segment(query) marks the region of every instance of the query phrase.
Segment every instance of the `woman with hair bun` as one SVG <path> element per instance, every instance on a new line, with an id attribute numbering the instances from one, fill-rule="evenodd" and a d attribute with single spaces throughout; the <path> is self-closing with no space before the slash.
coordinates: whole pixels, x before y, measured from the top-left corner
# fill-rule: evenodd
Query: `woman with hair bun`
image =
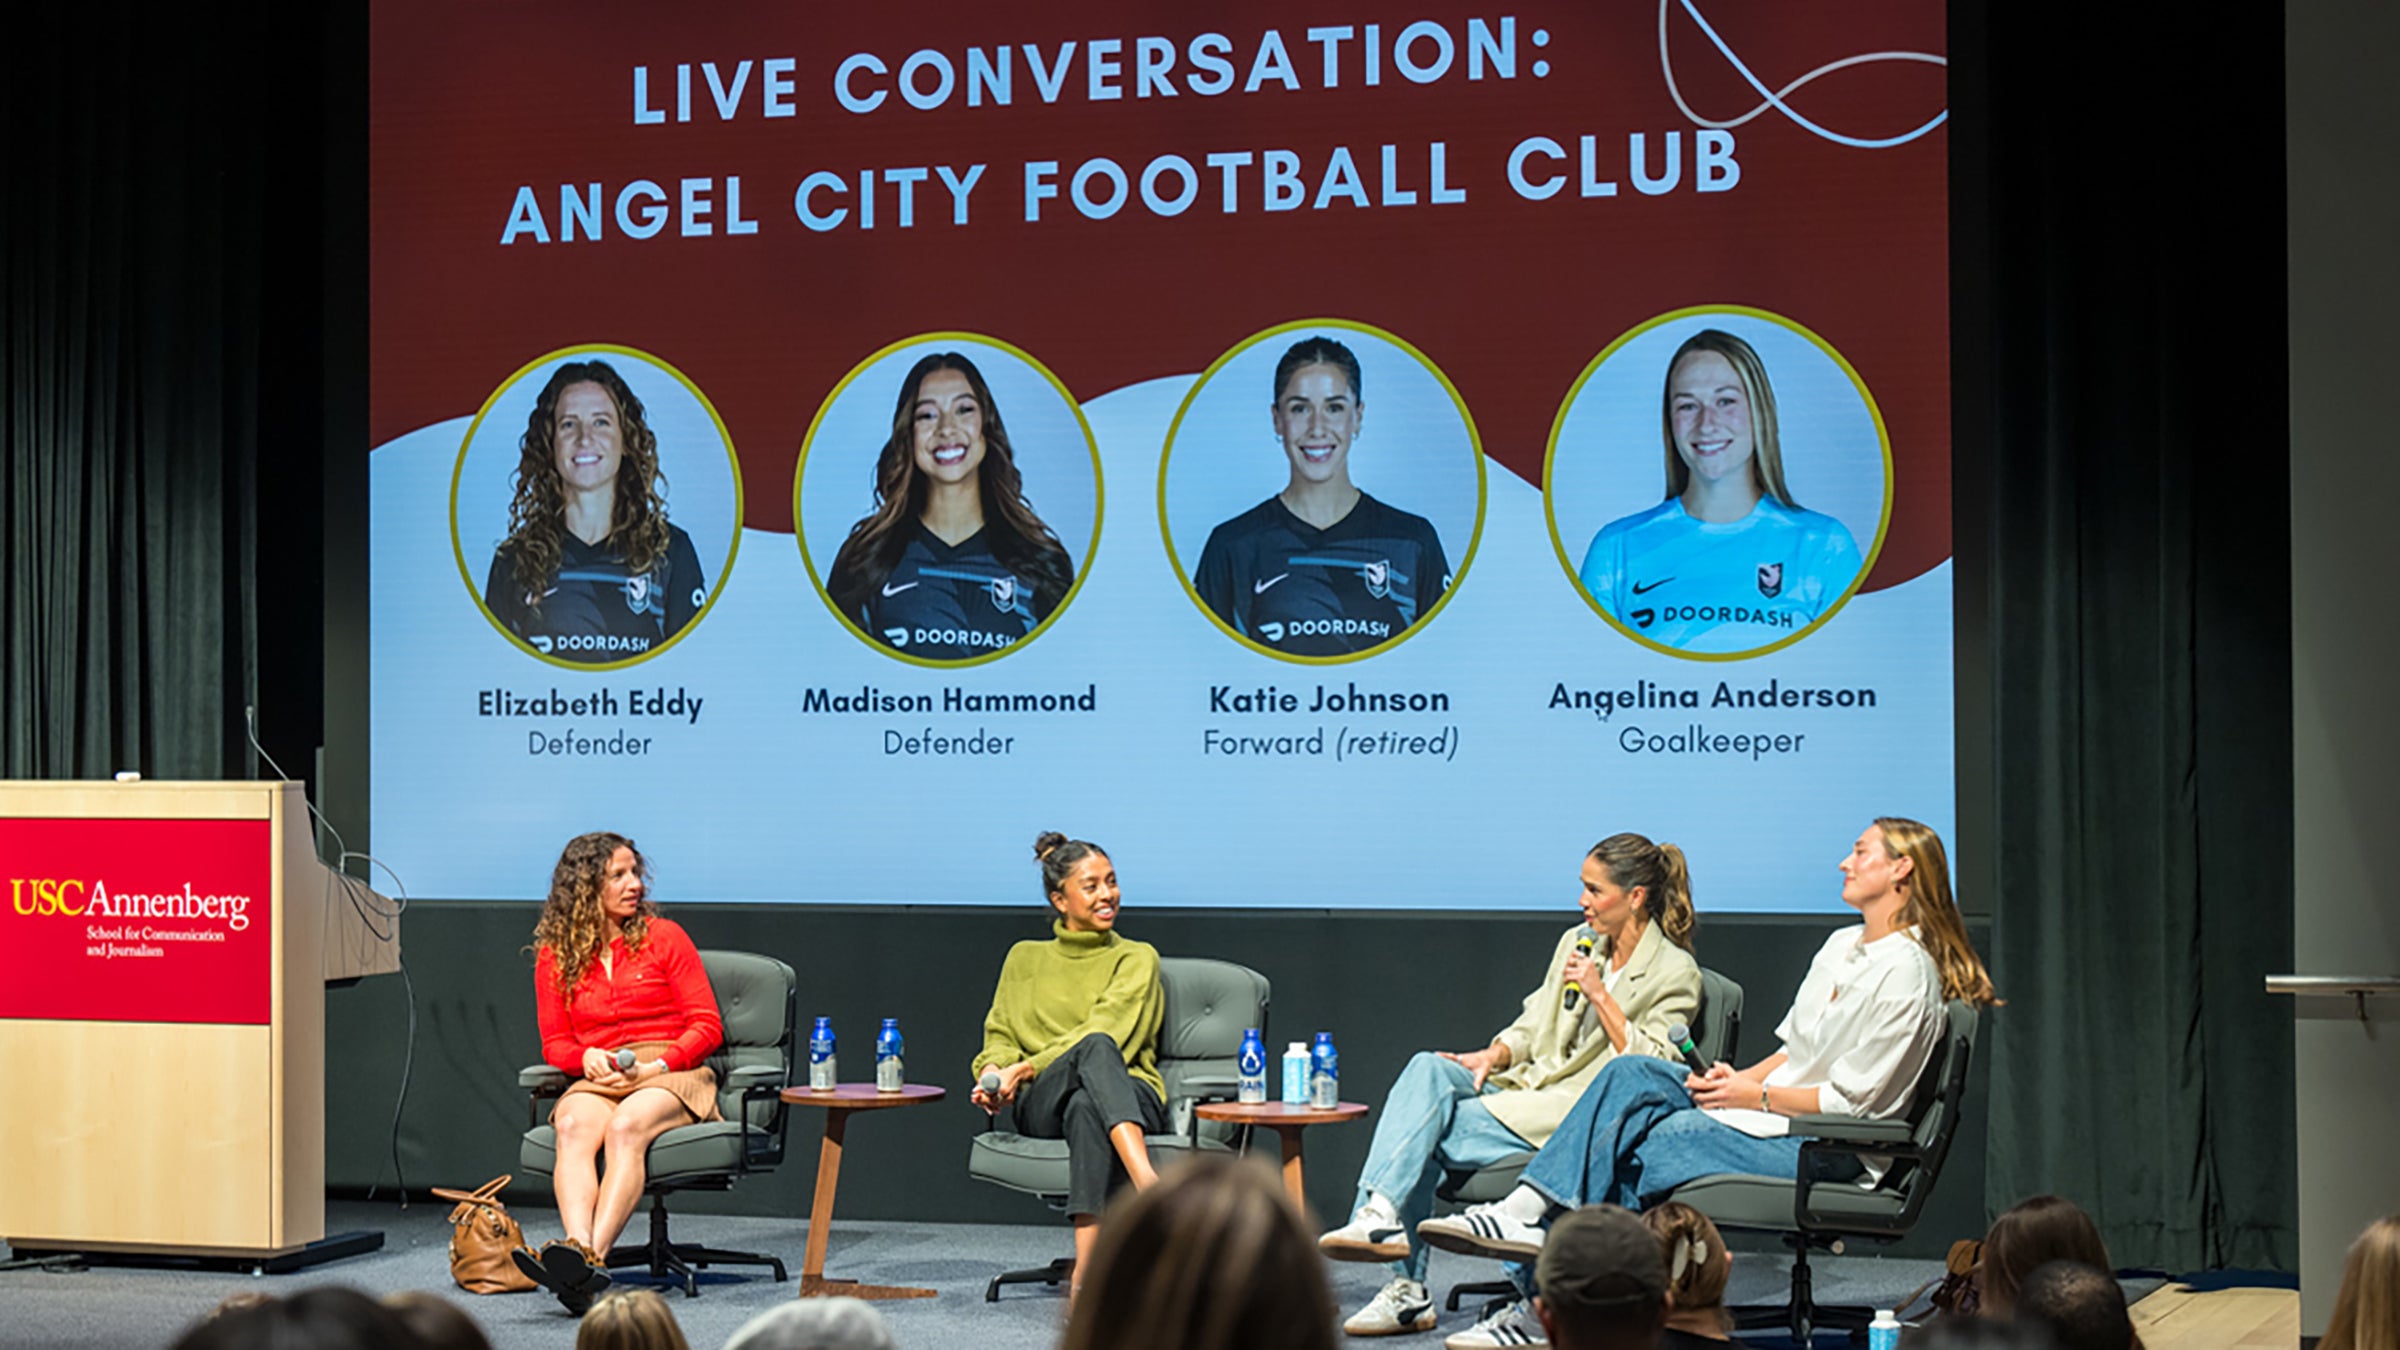
<path id="1" fill-rule="evenodd" d="M 990 1114 L 1008 1106 L 1020 1135 L 1066 1139 L 1071 1154 L 1068 1212 L 1075 1231 L 1077 1287 L 1097 1234 L 1096 1224 L 1110 1192 L 1127 1179 L 1139 1189 L 1157 1180 L 1144 1136 L 1169 1127 L 1156 1049 L 1165 1008 L 1156 948 L 1115 933 L 1122 898 L 1112 861 L 1098 845 L 1047 831 L 1034 844 L 1046 898 L 1055 912 L 1052 940 L 1017 942 L 1005 960 L 985 1024 L 984 1044 L 969 1070 L 979 1081 L 971 1099 Z M 989 1089 L 980 1081 L 988 1069 L 997 1077 Z"/>
<path id="2" fill-rule="evenodd" d="M 602 663 L 628 659 L 661 647 L 692 623 L 707 598 L 707 584 L 690 536 L 668 520 L 657 435 L 649 428 L 642 402 L 615 368 L 603 360 L 584 360 L 559 365 L 542 388 L 523 432 L 508 537 L 496 548 L 487 576 L 484 605 L 507 630 L 543 654 L 567 661 Z"/>
<path id="3" fill-rule="evenodd" d="M 1557 938 L 1542 979 L 1524 1001 L 1519 1016 L 1484 1048 L 1467 1052 L 1419 1052 L 1406 1064 L 1378 1115 L 1351 1219 L 1319 1240 L 1320 1249 L 1337 1261 L 1389 1261 L 1394 1277 L 1344 1326 L 1351 1335 L 1379 1335 L 1427 1329 L 1436 1321 L 1435 1303 L 1424 1284 L 1429 1250 L 1411 1235 L 1429 1213 L 1444 1169 L 1479 1167 L 1542 1145 L 1604 1065 L 1621 1054 L 1678 1060 L 1667 1034 L 1671 1025 L 1696 1018 L 1702 983 L 1691 949 L 1694 921 L 1688 865 L 1680 848 L 1621 832 L 1594 845 L 1582 862 L 1578 900 L 1583 920 Z M 1511 1307 L 1504 1314 L 1539 1328 L 1529 1307 Z"/>
<path id="4" fill-rule="evenodd" d="M 1867 826 L 1840 863 L 1842 902 L 1859 911 L 1863 922 L 1834 931 L 1817 952 L 1777 1033 L 1780 1050 L 1745 1070 L 1717 1062 L 1703 1074 L 1633 1056 L 1606 1065 L 1504 1199 L 1419 1225 L 1419 1236 L 1446 1250 L 1525 1262 L 1539 1253 L 1552 1217 L 1588 1203 L 1651 1204 L 1691 1179 L 1719 1173 L 1791 1178 L 1803 1141 L 1789 1132 L 1789 1117 L 1823 1113 L 1874 1120 L 1901 1117 L 1910 1109 L 1919 1078 L 1947 1032 L 1946 999 L 1986 1006 L 1999 1002 L 1952 898 L 1945 851 L 1936 832 L 1916 821 L 1886 816 Z M 1882 1172 L 1870 1162 L 1863 1181 L 1871 1185 Z"/>
<path id="5" fill-rule="evenodd" d="M 573 1078 L 551 1112 L 556 1150 L 551 1179 L 565 1236 L 535 1252 L 521 1247 L 511 1254 L 517 1266 L 579 1317 L 608 1286 L 607 1255 L 644 1192 L 647 1147 L 674 1127 L 719 1119 L 716 1073 L 704 1061 L 723 1041 L 723 1025 L 712 988 L 693 941 L 677 923 L 662 917 L 648 893 L 649 865 L 629 838 L 597 831 L 570 840 L 560 856 L 534 935 L 537 1012 L 544 1061 Z"/>
<path id="6" fill-rule="evenodd" d="M 1667 1320 L 1659 1339 L 1659 1350 L 1711 1350 L 1729 1343 L 1732 1318 L 1723 1301 L 1730 1273 L 1730 1254 L 1718 1229 L 1707 1215 L 1688 1205 L 1670 1201 L 1643 1211 L 1639 1218 L 1661 1241 L 1669 1275 Z"/>

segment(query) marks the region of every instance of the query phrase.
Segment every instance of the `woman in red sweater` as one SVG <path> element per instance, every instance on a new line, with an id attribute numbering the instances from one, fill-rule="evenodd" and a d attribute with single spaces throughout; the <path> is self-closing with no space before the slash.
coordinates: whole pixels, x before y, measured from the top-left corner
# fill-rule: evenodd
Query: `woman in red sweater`
<path id="1" fill-rule="evenodd" d="M 520 1248 L 515 1263 L 579 1316 L 608 1285 L 605 1258 L 643 1192 L 647 1146 L 667 1129 L 719 1118 L 715 1076 L 704 1060 L 723 1040 L 722 1021 L 705 971 L 691 939 L 647 898 L 648 865 L 630 839 L 598 831 L 572 839 L 561 854 L 534 936 L 536 1000 L 545 1061 L 574 1078 L 551 1113 L 557 1143 L 552 1182 L 565 1236 L 536 1254 Z"/>

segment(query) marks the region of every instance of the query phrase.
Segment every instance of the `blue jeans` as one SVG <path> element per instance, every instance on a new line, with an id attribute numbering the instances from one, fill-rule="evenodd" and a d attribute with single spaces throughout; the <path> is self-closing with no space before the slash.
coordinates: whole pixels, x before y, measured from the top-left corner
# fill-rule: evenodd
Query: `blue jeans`
<path id="1" fill-rule="evenodd" d="M 1536 1147 L 1494 1118 L 1476 1090 L 1470 1071 L 1429 1051 L 1413 1055 L 1387 1094 L 1361 1171 L 1356 1205 L 1364 1205 L 1370 1193 L 1382 1195 L 1396 1209 L 1410 1248 L 1408 1257 L 1392 1264 L 1395 1273 L 1422 1283 L 1426 1275 L 1429 1250 L 1416 1239 L 1416 1225 L 1431 1215 L 1436 1188 L 1446 1167 L 1476 1168 Z M 1487 1085 L 1482 1094 L 1501 1091 Z"/>

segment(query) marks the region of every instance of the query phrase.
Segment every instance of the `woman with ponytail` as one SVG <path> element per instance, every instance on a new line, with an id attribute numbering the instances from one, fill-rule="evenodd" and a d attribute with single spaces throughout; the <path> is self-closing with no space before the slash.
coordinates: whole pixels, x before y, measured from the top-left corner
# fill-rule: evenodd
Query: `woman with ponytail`
<path id="1" fill-rule="evenodd" d="M 1659 1350 L 1718 1350 L 1730 1341 L 1732 1318 L 1723 1301 L 1730 1274 L 1730 1254 L 1717 1228 L 1707 1215 L 1688 1205 L 1669 1201 L 1642 1212 L 1641 1220 L 1661 1242 L 1669 1276 L 1667 1293 L 1668 1317 L 1659 1337 Z"/>
<path id="2" fill-rule="evenodd" d="M 1991 1005 L 1998 1001 L 1951 897 L 1946 858 L 1939 836 L 1915 821 L 1884 817 L 1865 829 L 1841 863 L 1843 903 L 1859 911 L 1864 922 L 1835 931 L 1817 953 L 1777 1034 L 1782 1048 L 1746 1070 L 1715 1063 L 1703 1074 L 1628 1056 L 1603 1070 L 1525 1172 L 1518 1188 L 1502 1200 L 1419 1226 L 1420 1237 L 1443 1249 L 1529 1262 L 1538 1253 L 1552 1215 L 1588 1203 L 1649 1204 L 1696 1177 L 1724 1173 L 1790 1178 L 1795 1170 L 1802 1141 L 1788 1133 L 1789 1117 L 1816 1113 L 1885 1120 L 1906 1113 L 1919 1076 L 1946 1033 L 1945 1000 Z M 1881 1168 L 1869 1166 L 1865 1183 L 1880 1179 Z"/>
<path id="3" fill-rule="evenodd" d="M 1379 1114 L 1350 1222 L 1322 1236 L 1319 1248 L 1335 1260 L 1390 1262 L 1394 1278 L 1344 1326 L 1354 1336 L 1429 1329 L 1437 1318 L 1424 1282 L 1428 1252 L 1409 1236 L 1432 1209 L 1435 1189 L 1445 1168 L 1473 1168 L 1537 1147 L 1549 1137 L 1602 1067 L 1617 1057 L 1678 1058 L 1666 1035 L 1670 1025 L 1696 1017 L 1702 983 L 1691 948 L 1694 917 L 1688 868 L 1680 848 L 1622 832 L 1595 844 L 1582 863 L 1578 899 L 1582 921 L 1557 938 L 1542 979 L 1525 999 L 1519 1016 L 1484 1048 L 1467 1052 L 1418 1052 L 1404 1068 Z"/>
<path id="4" fill-rule="evenodd" d="M 1052 940 L 1017 942 L 1006 957 L 985 1026 L 984 1045 L 969 1069 L 979 1084 L 971 1099 L 990 1113 L 1010 1108 L 1017 1134 L 1068 1141 L 1070 1177 L 1067 1210 L 1074 1227 L 1077 1259 L 1074 1281 L 1079 1288 L 1109 1193 L 1125 1180 L 1142 1189 L 1157 1180 L 1144 1136 L 1169 1128 L 1156 1050 L 1165 1010 L 1157 949 L 1114 932 L 1122 898 L 1112 861 L 1098 845 L 1047 831 L 1034 842 L 1045 894 L 1055 913 Z"/>

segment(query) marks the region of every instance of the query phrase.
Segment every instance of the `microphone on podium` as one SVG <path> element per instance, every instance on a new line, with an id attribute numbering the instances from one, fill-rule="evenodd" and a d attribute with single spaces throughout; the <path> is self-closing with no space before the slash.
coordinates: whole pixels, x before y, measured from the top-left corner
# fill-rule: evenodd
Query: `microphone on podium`
<path id="1" fill-rule="evenodd" d="M 1596 944 L 1596 932 L 1587 925 L 1580 930 L 1575 947 L 1576 955 L 1589 958 Z M 1563 1006 L 1568 1013 L 1575 1012 L 1583 998 L 1579 987 L 1569 980 L 1564 987 Z"/>

